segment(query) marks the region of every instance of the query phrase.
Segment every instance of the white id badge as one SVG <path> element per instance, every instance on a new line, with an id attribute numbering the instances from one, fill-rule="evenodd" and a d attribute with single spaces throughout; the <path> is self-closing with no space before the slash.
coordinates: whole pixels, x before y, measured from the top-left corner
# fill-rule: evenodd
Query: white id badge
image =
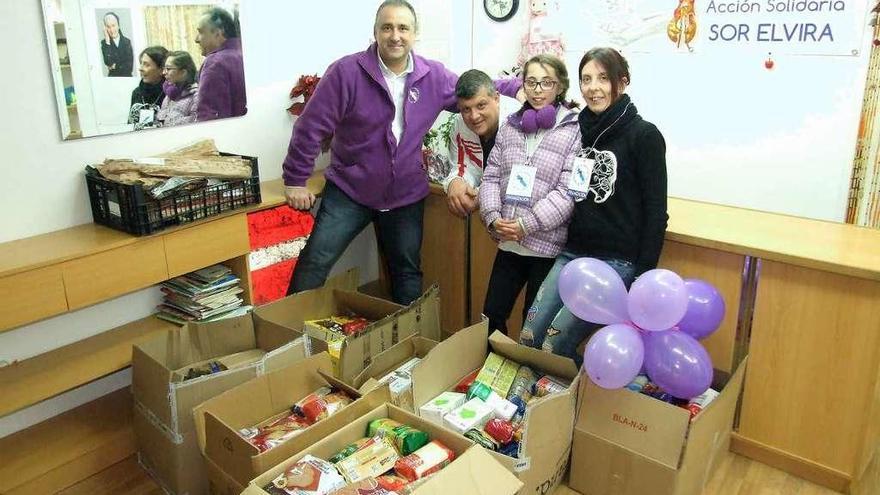
<path id="1" fill-rule="evenodd" d="M 505 195 L 506 202 L 521 203 L 529 203 L 531 199 L 537 171 L 536 167 L 521 165 L 517 165 L 512 168 Z"/>
<path id="2" fill-rule="evenodd" d="M 589 191 L 590 182 L 595 163 L 595 159 L 579 156 L 574 158 L 574 162 L 568 183 L 568 195 L 576 201 L 580 201 L 586 198 Z"/>
<path id="3" fill-rule="evenodd" d="M 139 116 L 138 125 L 152 124 L 154 122 L 155 114 L 155 109 L 141 109 L 139 112 Z"/>

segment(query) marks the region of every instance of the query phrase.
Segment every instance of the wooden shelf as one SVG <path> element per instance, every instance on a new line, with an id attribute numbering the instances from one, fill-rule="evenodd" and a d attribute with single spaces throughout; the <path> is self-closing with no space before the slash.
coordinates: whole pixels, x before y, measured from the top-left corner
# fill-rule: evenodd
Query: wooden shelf
<path id="1" fill-rule="evenodd" d="M 20 495 L 38 493 L 55 493 L 73 485 L 135 454 L 135 444 L 132 426 L 133 404 L 129 389 L 125 388 L 27 429 L 0 439 L 0 493 L 7 495 Z"/>
<path id="2" fill-rule="evenodd" d="M 0 417 L 1 417 L 128 367 L 131 362 L 132 346 L 161 332 L 180 328 L 175 324 L 150 316 L 41 355 L 0 368 Z"/>

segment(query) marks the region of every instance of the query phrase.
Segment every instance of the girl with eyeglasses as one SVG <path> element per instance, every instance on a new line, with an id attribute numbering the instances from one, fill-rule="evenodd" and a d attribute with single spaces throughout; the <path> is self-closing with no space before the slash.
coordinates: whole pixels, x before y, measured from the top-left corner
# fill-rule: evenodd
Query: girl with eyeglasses
<path id="1" fill-rule="evenodd" d="M 511 115 L 498 131 L 495 145 L 486 162 L 479 194 L 481 218 L 498 245 L 486 296 L 483 312 L 488 317 L 490 328 L 507 332 L 506 321 L 522 288 L 526 287 L 526 309 L 530 306 L 539 287 L 565 244 L 567 224 L 573 209 L 573 202 L 566 191 L 573 158 L 580 145 L 578 134 L 577 114 L 565 100 L 570 81 L 564 63 L 552 55 L 538 55 L 526 61 L 522 72 L 526 101 L 519 111 Z"/>
<path id="2" fill-rule="evenodd" d="M 572 176 L 581 176 L 586 180 L 583 188 L 573 183 L 569 192 L 576 200 L 564 250 L 557 258 L 530 309 L 521 334 L 522 343 L 574 359 L 579 367 L 583 358 L 577 351 L 578 345 L 601 326 L 579 320 L 562 304 L 558 289 L 558 276 L 567 262 L 580 257 L 592 257 L 605 261 L 618 273 L 628 287 L 639 274 L 656 267 L 663 244 L 667 222 L 667 192 L 666 149 L 664 137 L 653 124 L 642 119 L 625 90 L 631 81 L 628 63 L 620 53 L 611 48 L 593 48 L 584 55 L 579 66 L 580 88 L 587 107 L 579 114 L 581 148 L 572 166 Z"/>
<path id="3" fill-rule="evenodd" d="M 163 86 L 165 97 L 156 118 L 161 126 L 172 126 L 195 122 L 197 115 L 197 110 L 199 99 L 197 78 L 198 76 L 194 61 L 189 53 L 185 51 L 174 51 L 169 53 L 166 59 L 163 72 L 165 79 Z"/>

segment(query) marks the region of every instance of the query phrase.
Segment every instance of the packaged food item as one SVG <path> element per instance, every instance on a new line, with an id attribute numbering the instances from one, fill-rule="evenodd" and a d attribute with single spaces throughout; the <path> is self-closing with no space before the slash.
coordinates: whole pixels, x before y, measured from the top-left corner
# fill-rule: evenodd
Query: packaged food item
<path id="1" fill-rule="evenodd" d="M 454 460 L 455 456 L 454 452 L 436 439 L 415 452 L 407 456 L 400 458 L 395 464 L 394 468 L 397 473 L 411 481 L 417 480 L 429 474 L 435 473 L 447 465 Z"/>
<path id="2" fill-rule="evenodd" d="M 381 486 L 377 479 L 378 478 L 369 477 L 334 491 L 329 495 L 396 495 L 393 490 L 389 490 Z"/>
<path id="3" fill-rule="evenodd" d="M 467 438 L 486 449 L 496 451 L 500 448 L 500 444 L 483 430 L 472 428 L 467 431 L 464 435 Z"/>
<path id="4" fill-rule="evenodd" d="M 513 440 L 514 430 L 514 426 L 508 421 L 501 420 L 496 418 L 488 421 L 484 427 L 484 431 L 501 445 L 505 445 L 509 443 Z"/>
<path id="5" fill-rule="evenodd" d="M 564 392 L 568 387 L 563 380 L 558 378 L 547 375 L 540 378 L 534 385 L 533 395 L 537 397 L 543 397 L 555 393 Z"/>
<path id="6" fill-rule="evenodd" d="M 341 327 L 341 332 L 347 336 L 355 336 L 362 332 L 371 322 L 365 318 L 358 316 L 335 316 L 331 319 Z"/>
<path id="7" fill-rule="evenodd" d="M 419 410 L 419 415 L 424 418 L 438 424 L 443 424 L 443 416 L 465 403 L 466 399 L 465 394 L 454 392 L 443 392 L 438 396 L 421 406 Z"/>
<path id="8" fill-rule="evenodd" d="M 626 386 L 627 389 L 636 392 L 641 392 L 645 386 L 648 382 L 648 377 L 645 375 L 638 375 L 631 383 Z"/>
<path id="9" fill-rule="evenodd" d="M 511 419 L 511 423 L 520 423 L 524 418 L 526 412 L 527 406 L 526 402 L 519 396 L 515 396 L 508 400 L 518 408 Z"/>
<path id="10" fill-rule="evenodd" d="M 463 394 L 467 392 L 471 385 L 475 380 L 481 369 L 477 369 L 465 377 L 455 386 L 454 391 Z"/>
<path id="11" fill-rule="evenodd" d="M 490 352 L 483 366 L 477 376 L 476 380 L 484 383 L 490 387 L 502 398 L 506 398 L 519 369 L 520 365 L 508 359 L 502 357 L 492 352 Z"/>
<path id="12" fill-rule="evenodd" d="M 364 446 L 368 442 L 372 439 L 370 438 L 363 438 L 347 446 L 335 455 L 328 459 L 329 462 L 334 464 L 349 456 Z"/>
<path id="13" fill-rule="evenodd" d="M 710 388 L 708 389 L 702 394 L 692 399 L 684 406 L 690 413 L 690 417 L 691 421 L 714 400 L 720 395 L 718 392 Z"/>
<path id="14" fill-rule="evenodd" d="M 494 416 L 494 412 L 492 408 L 481 400 L 475 397 L 456 409 L 444 416 L 444 423 L 445 425 L 462 434 L 473 428 L 480 429 L 484 426 L 486 422 Z"/>
<path id="15" fill-rule="evenodd" d="M 518 458 L 519 442 L 512 442 L 508 444 L 501 447 L 498 452 L 504 455 L 514 458 Z"/>
<path id="16" fill-rule="evenodd" d="M 306 454 L 301 460 L 286 468 L 284 472 L 273 480 L 271 484 L 264 487 L 271 495 L 325 495 L 345 486 L 346 482 L 333 465 L 322 459 Z"/>
<path id="17" fill-rule="evenodd" d="M 302 430 L 308 427 L 309 423 L 303 418 L 296 414 L 290 414 L 274 421 L 267 425 L 241 429 L 239 432 L 244 437 L 261 452 L 264 452 L 299 434 Z"/>
<path id="18" fill-rule="evenodd" d="M 399 407 L 412 411 L 415 409 L 412 400 L 412 371 L 417 364 L 422 360 L 418 357 L 414 357 L 380 379 L 378 383 L 388 384 L 391 395 L 391 402 Z"/>
<path id="19" fill-rule="evenodd" d="M 368 426 L 367 436 L 371 436 L 382 435 L 388 437 L 402 455 L 407 455 L 417 450 L 429 442 L 429 437 L 427 433 L 421 431 L 388 418 L 382 418 L 370 422 Z"/>
<path id="20" fill-rule="evenodd" d="M 344 407 L 350 404 L 354 400 L 342 391 L 335 391 L 328 387 L 322 387 L 322 388 L 297 402 L 293 407 L 293 411 L 303 416 L 311 425 L 334 414 Z"/>
<path id="21" fill-rule="evenodd" d="M 532 390 L 538 377 L 534 371 L 529 367 L 524 365 L 519 368 L 512 384 L 506 398 L 507 400 L 511 400 L 515 397 L 521 398 L 525 402 L 529 400 L 532 396 Z"/>
<path id="22" fill-rule="evenodd" d="M 340 474 L 350 483 L 354 483 L 366 478 L 379 476 L 392 469 L 395 463 L 400 457 L 399 453 L 388 437 L 378 436 L 371 439 L 355 452 L 335 464 Z"/>
<path id="23" fill-rule="evenodd" d="M 495 391 L 481 381 L 477 380 L 472 385 L 468 392 L 467 398 L 478 398 L 482 400 L 494 410 L 495 417 L 509 421 L 512 419 L 517 410 L 517 406 L 498 395 Z"/>
<path id="24" fill-rule="evenodd" d="M 410 484 L 409 480 L 397 474 L 386 474 L 376 478 L 379 486 L 386 490 L 393 492 L 401 492 Z"/>

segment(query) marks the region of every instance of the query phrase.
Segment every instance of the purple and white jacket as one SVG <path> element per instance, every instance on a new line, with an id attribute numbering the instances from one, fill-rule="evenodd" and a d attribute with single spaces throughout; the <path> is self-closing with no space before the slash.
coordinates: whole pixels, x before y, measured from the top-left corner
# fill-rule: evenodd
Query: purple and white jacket
<path id="1" fill-rule="evenodd" d="M 505 193 L 512 168 L 516 165 L 524 165 L 528 161 L 526 135 L 520 126 L 521 112 L 512 114 L 498 132 L 495 145 L 486 163 L 479 193 L 481 218 L 487 227 L 500 218 L 511 220 L 521 218 L 527 234 L 519 244 L 536 253 L 549 257 L 557 256 L 564 247 L 567 236 L 567 226 L 573 211 L 574 202 L 567 194 L 569 177 L 575 154 L 580 147 L 580 136 L 576 111 L 566 111 L 557 121 L 556 126 L 545 133 L 529 162 L 538 169 L 530 201 L 526 204 L 505 201 Z"/>

